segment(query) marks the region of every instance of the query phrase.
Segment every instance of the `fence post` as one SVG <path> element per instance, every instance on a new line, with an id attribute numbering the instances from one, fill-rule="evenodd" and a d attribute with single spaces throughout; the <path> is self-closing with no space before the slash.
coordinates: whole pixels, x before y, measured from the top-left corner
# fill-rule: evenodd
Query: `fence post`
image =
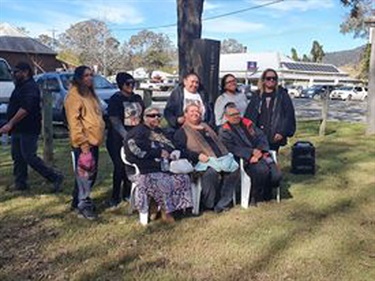
<path id="1" fill-rule="evenodd" d="M 148 89 L 144 89 L 143 92 L 143 100 L 146 108 L 152 104 L 152 90 Z"/>
<path id="2" fill-rule="evenodd" d="M 319 131 L 319 136 L 321 137 L 325 136 L 327 120 L 328 118 L 328 112 L 329 92 L 328 88 L 327 88 L 322 96 L 321 95 L 322 101 L 322 117 L 320 126 Z"/>
<path id="3" fill-rule="evenodd" d="M 43 158 L 46 163 L 52 164 L 53 160 L 53 125 L 52 121 L 53 117 L 52 110 L 52 93 L 46 89 L 42 89 L 42 124 L 43 146 Z"/>

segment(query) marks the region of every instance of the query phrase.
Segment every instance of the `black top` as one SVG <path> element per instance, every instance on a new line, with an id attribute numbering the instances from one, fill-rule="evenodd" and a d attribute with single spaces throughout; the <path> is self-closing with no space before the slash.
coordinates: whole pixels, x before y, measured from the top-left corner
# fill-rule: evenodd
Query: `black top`
<path id="1" fill-rule="evenodd" d="M 262 129 L 265 134 L 266 135 L 268 140 L 271 141 L 274 137 L 271 132 L 271 123 L 275 98 L 275 91 L 271 93 L 264 93 L 262 96 L 261 108 L 260 112 L 258 125 L 260 129 Z"/>
<path id="2" fill-rule="evenodd" d="M 124 126 L 125 130 L 128 131 L 140 123 L 142 116 L 144 108 L 144 103 L 141 97 L 137 94 L 131 94 L 130 96 L 126 96 L 120 92 L 116 92 L 109 100 L 108 105 L 108 117 L 118 117 L 121 121 Z M 122 139 L 120 135 L 114 128 L 110 121 L 108 127 L 108 138 L 118 139 L 121 143 Z"/>
<path id="3" fill-rule="evenodd" d="M 127 135 L 125 148 L 126 158 L 129 162 L 137 164 L 141 174 L 153 173 L 157 172 L 161 172 L 161 162 L 160 164 L 162 148 L 170 153 L 175 149 L 172 143 L 165 135 L 162 129 L 159 128 L 151 129 L 147 126 L 143 124 L 141 124 L 129 131 Z"/>
<path id="4" fill-rule="evenodd" d="M 40 134 L 41 128 L 41 107 L 40 105 L 41 101 L 41 97 L 39 89 L 37 84 L 32 77 L 27 80 L 16 84 L 15 88 L 11 95 L 7 111 L 7 118 L 8 122 L 18 111 L 21 108 L 27 111 L 28 114 L 19 122 L 15 124 L 13 130 L 12 128 L 12 133 L 21 133 L 36 134 Z"/>

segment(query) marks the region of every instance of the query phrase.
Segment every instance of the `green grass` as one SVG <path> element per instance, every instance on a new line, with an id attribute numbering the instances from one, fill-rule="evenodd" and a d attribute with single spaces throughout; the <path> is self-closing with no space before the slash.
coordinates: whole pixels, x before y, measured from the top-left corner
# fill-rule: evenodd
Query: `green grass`
<path id="1" fill-rule="evenodd" d="M 137 215 L 128 216 L 125 202 L 117 211 L 105 210 L 103 202 L 109 197 L 111 186 L 111 163 L 104 148 L 101 149 L 99 175 L 93 196 L 99 208 L 100 220 L 93 222 L 78 219 L 74 213 L 69 211 L 70 195 L 73 184 L 69 146 L 66 140 L 55 141 L 55 166 L 62 168 L 65 175 L 64 193 L 57 195 L 50 194 L 50 184 L 46 183 L 34 172 L 30 173 L 31 193 L 6 191 L 7 186 L 12 183 L 11 160 L 8 149 L 0 150 L 0 280 L 263 280 L 375 280 L 375 138 L 364 136 L 364 125 L 343 123 L 328 123 L 326 138 L 318 138 L 318 122 L 304 122 L 299 124 L 298 134 L 290 143 L 298 139 L 311 140 L 317 148 L 317 172 L 315 176 L 290 174 L 290 146 L 282 149 L 279 159 L 285 176 L 282 192 L 283 199 L 281 203 L 272 202 L 245 210 L 238 206 L 229 212 L 221 214 L 205 213 L 199 217 L 181 219 L 171 226 L 157 221 L 144 227 L 139 224 Z"/>

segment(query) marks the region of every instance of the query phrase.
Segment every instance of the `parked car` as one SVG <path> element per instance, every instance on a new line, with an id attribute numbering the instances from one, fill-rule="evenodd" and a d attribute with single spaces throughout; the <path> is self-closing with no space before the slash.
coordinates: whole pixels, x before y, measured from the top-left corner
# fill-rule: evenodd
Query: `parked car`
<path id="1" fill-rule="evenodd" d="M 68 92 L 69 86 L 74 74 L 71 72 L 48 72 L 35 76 L 34 78 L 41 90 L 41 91 L 46 90 L 52 93 L 53 121 L 56 122 L 64 122 L 63 106 L 65 98 Z M 103 76 L 96 74 L 94 77 L 94 87 L 95 91 L 98 96 L 103 110 L 106 115 L 107 104 L 109 99 L 117 90 L 117 88 L 105 78 Z"/>
<path id="2" fill-rule="evenodd" d="M 363 100 L 367 99 L 368 92 L 367 88 L 359 86 L 343 86 L 331 92 L 330 97 L 332 99 L 338 99 L 346 101 L 347 100 Z"/>
<path id="3" fill-rule="evenodd" d="M 299 85 L 289 85 L 285 88 L 287 88 L 289 95 L 295 98 L 301 97 L 300 96 L 303 89 L 303 86 Z"/>
<path id="4" fill-rule="evenodd" d="M 328 94 L 336 87 L 332 85 L 314 85 L 304 90 L 303 89 L 300 95 L 301 98 L 308 98 L 317 99 L 321 99 L 324 94 L 328 91 Z"/>
<path id="5" fill-rule="evenodd" d="M 14 85 L 11 73 L 11 69 L 9 65 L 5 59 L 1 58 L 0 59 L 0 123 L 4 123 L 6 118 L 6 114 L 7 108 L 11 94 L 14 88 Z"/>

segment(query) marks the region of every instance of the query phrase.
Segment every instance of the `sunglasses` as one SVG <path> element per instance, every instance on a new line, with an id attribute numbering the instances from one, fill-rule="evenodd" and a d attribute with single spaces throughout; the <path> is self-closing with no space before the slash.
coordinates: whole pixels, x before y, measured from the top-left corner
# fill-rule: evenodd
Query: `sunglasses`
<path id="1" fill-rule="evenodd" d="M 89 76 L 93 77 L 93 73 L 88 73 L 83 75 L 85 76 L 83 77 L 89 77 Z"/>
<path id="2" fill-rule="evenodd" d="M 232 80 L 226 81 L 225 84 L 235 83 L 238 81 L 234 79 Z"/>
<path id="3" fill-rule="evenodd" d="M 277 78 L 274 76 L 270 76 L 272 77 L 265 77 L 264 80 L 269 81 L 277 81 Z"/>
<path id="4" fill-rule="evenodd" d="M 21 72 L 21 70 L 17 69 L 15 70 L 13 70 L 12 73 L 15 74 Z"/>
<path id="5" fill-rule="evenodd" d="M 131 82 L 125 82 L 124 84 L 127 86 L 134 86 L 135 82 L 133 81 L 129 81 Z"/>
<path id="6" fill-rule="evenodd" d="M 151 118 L 157 118 L 155 117 L 160 118 L 163 116 L 161 114 L 157 113 L 153 114 L 146 114 L 146 117 Z"/>

